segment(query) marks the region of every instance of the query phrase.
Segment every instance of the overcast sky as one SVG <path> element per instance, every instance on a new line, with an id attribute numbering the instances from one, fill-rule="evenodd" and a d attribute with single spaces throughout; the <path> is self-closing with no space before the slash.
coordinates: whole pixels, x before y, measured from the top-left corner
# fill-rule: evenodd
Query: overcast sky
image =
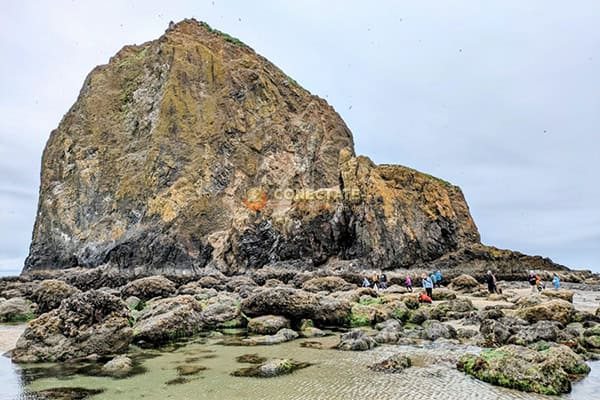
<path id="1" fill-rule="evenodd" d="M 600 169 L 600 2 L 595 0 L 565 2 L 548 0 L 446 1 L 226 1 L 222 0 L 116 1 L 16 1 L 0 4 L 0 256 L 0 274 L 19 271 L 28 251 L 37 204 L 41 155 L 46 139 L 75 100 L 86 75 L 95 65 L 103 64 L 124 45 L 148 41 L 160 36 L 170 22 L 192 16 L 243 40 L 313 93 L 327 99 L 343 117 L 354 134 L 357 153 L 370 156 L 375 162 L 402 164 L 436 175 L 462 187 L 485 244 L 547 256 L 568 266 L 600 271 L 600 186 L 597 175 Z"/>

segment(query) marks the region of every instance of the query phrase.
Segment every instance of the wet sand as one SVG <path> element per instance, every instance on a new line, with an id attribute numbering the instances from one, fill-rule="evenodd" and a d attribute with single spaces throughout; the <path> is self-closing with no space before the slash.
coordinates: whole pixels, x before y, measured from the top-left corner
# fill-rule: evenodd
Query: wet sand
<path id="1" fill-rule="evenodd" d="M 12 324 L 10 325 L 0 324 L 0 355 L 14 348 L 18 339 L 26 328 L 27 324 Z"/>

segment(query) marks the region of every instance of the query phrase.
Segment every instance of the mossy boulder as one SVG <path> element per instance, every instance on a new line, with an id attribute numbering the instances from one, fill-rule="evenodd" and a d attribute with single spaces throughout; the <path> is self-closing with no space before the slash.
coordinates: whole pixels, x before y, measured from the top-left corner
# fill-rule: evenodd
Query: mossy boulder
<path id="1" fill-rule="evenodd" d="M 581 357 L 565 346 L 557 345 L 539 351 L 534 349 L 513 345 L 508 345 L 497 349 L 482 351 L 479 355 L 469 354 L 462 356 L 457 365 L 458 369 L 483 381 L 495 385 L 527 392 L 533 392 L 548 395 L 557 395 L 571 392 L 571 381 L 583 378 L 589 373 L 590 369 Z"/>
<path id="2" fill-rule="evenodd" d="M 566 301 L 557 299 L 555 300 L 551 300 L 537 305 L 521 308 L 516 312 L 516 316 L 528 321 L 528 322 L 533 323 L 545 320 L 558 322 L 564 325 L 568 324 L 572 320 L 575 310 L 572 304 Z"/>
<path id="3" fill-rule="evenodd" d="M 547 297 L 560 299 L 568 302 L 573 303 L 574 292 L 566 290 L 561 290 L 549 289 L 541 292 L 541 295 Z"/>

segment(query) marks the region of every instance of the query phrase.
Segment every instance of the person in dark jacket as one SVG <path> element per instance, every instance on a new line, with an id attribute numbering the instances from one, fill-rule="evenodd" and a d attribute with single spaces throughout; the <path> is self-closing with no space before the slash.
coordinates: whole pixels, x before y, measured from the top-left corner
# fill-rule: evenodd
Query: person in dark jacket
<path id="1" fill-rule="evenodd" d="M 536 289 L 536 283 L 537 279 L 535 274 L 534 271 L 530 271 L 528 278 L 528 281 L 530 285 L 532 294 L 533 293 L 535 293 Z"/>
<path id="2" fill-rule="evenodd" d="M 487 271 L 487 277 L 486 279 L 489 293 L 492 294 L 497 292 L 496 289 L 496 279 L 492 271 Z"/>

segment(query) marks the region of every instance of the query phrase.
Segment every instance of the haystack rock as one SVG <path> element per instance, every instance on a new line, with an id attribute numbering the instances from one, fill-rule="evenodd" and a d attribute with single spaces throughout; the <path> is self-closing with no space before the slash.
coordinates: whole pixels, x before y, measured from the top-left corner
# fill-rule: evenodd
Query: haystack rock
<path id="1" fill-rule="evenodd" d="M 437 178 L 397 165 L 377 165 L 365 157 L 355 155 L 352 134 L 342 119 L 326 101 L 309 93 L 283 72 L 240 41 L 192 19 L 171 25 L 161 38 L 141 45 L 123 47 L 106 65 L 96 67 L 86 79 L 77 100 L 49 138 L 43 157 L 39 205 L 30 252 L 24 271 L 106 266 L 124 271 L 195 273 L 210 265 L 230 275 L 281 262 L 292 262 L 298 269 L 311 269 L 330 262 L 353 260 L 367 268 L 390 269 L 432 264 L 450 268 L 457 263 L 478 263 L 480 259 L 522 263 L 521 255 L 480 246 L 478 231 L 460 189 Z M 542 265 L 555 266 L 547 259 L 535 258 Z"/>

